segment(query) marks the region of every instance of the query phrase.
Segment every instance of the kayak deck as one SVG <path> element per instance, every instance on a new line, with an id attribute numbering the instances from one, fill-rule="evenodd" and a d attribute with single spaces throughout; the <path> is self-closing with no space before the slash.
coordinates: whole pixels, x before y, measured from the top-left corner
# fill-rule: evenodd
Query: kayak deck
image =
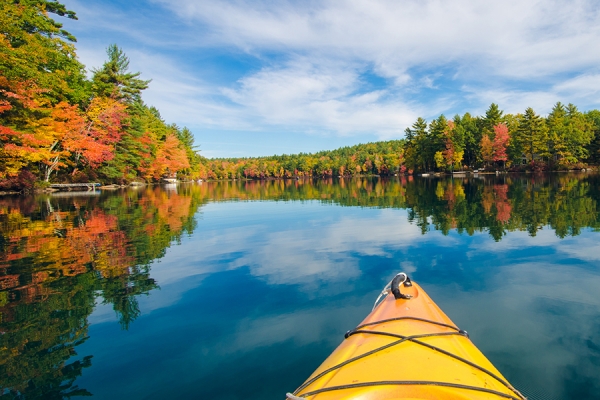
<path id="1" fill-rule="evenodd" d="M 373 400 L 378 399 L 525 399 L 522 395 L 508 383 L 501 374 L 470 340 L 466 332 L 459 329 L 433 301 L 419 285 L 412 283 L 406 278 L 399 298 L 395 299 L 397 292 L 384 298 L 358 327 L 346 334 L 346 338 L 340 345 L 304 383 L 288 399 L 298 398 L 314 400 L 345 399 Z"/>

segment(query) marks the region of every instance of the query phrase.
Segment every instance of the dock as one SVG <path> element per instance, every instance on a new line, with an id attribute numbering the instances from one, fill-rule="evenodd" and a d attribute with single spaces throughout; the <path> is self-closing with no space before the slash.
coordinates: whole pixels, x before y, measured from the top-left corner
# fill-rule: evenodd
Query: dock
<path id="1" fill-rule="evenodd" d="M 78 190 L 87 189 L 87 191 L 93 191 L 101 185 L 100 183 L 72 183 L 68 184 L 51 184 L 49 188 L 61 190 L 66 190 L 70 191 L 75 189 Z"/>
<path id="2" fill-rule="evenodd" d="M 87 190 L 89 191 L 59 191 L 51 193 L 50 194 L 51 197 L 58 197 L 62 198 L 71 197 L 89 197 L 100 196 L 102 191 L 96 190 L 91 191 Z"/>

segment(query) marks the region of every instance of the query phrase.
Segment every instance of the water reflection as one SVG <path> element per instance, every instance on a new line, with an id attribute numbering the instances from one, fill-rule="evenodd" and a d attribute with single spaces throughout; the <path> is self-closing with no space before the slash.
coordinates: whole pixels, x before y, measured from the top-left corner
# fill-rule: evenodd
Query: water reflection
<path id="1" fill-rule="evenodd" d="M 454 320 L 471 333 L 474 340 L 511 381 L 535 397 L 536 393 L 557 398 L 593 398 L 600 361 L 598 325 L 600 302 L 597 298 L 599 250 L 598 177 L 567 175 L 549 176 L 505 176 L 482 179 L 431 179 L 229 182 L 108 193 L 93 197 L 0 198 L 0 397 L 55 398 L 89 394 L 103 397 L 198 397 L 197 387 L 202 387 L 206 398 L 273 398 L 298 385 L 340 341 L 344 331 L 356 325 L 368 311 L 378 289 L 398 270 L 410 271 Z"/>
<path id="2" fill-rule="evenodd" d="M 59 398 L 88 393 L 85 389 L 79 389 L 73 382 L 91 362 L 92 356 L 88 355 L 74 361 L 75 349 L 88 338 L 88 318 L 97 303 L 110 304 L 117 315 L 122 328 L 126 329 L 140 314 L 137 297 L 159 287 L 150 275 L 149 262 L 165 255 L 165 249 L 185 231 L 191 232 L 196 224 L 193 215 L 197 206 L 191 197 L 167 194 L 158 188 L 139 195 L 134 192 L 100 198 L 52 197 L 0 199 L 0 221 L 1 225 L 0 250 L 0 386 L 8 397 L 21 396 L 25 398 Z"/>
<path id="3" fill-rule="evenodd" d="M 417 179 L 403 177 L 395 180 L 370 179 L 299 181 L 294 180 L 261 182 L 243 181 L 203 185 L 201 189 L 206 197 L 215 200 L 313 200 L 345 206 L 353 206 L 408 209 L 410 221 L 421 228 L 423 233 L 431 229 L 439 230 L 446 234 L 453 230 L 470 234 L 486 230 L 497 241 L 508 232 L 520 230 L 526 231 L 533 236 L 546 226 L 550 226 L 559 237 L 579 234 L 582 228 L 591 227 L 597 229 L 600 225 L 597 203 L 599 176 L 582 174 L 558 174 L 553 175 L 506 175 L 476 178 L 442 179 Z"/>

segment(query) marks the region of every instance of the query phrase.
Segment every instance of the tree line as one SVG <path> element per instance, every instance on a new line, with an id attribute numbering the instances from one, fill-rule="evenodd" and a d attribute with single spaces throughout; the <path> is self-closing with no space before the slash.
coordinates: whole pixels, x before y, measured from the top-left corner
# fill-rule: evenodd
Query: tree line
<path id="1" fill-rule="evenodd" d="M 539 116 L 530 106 L 521 114 L 506 114 L 493 102 L 483 116 L 474 117 L 470 114 L 456 115 L 449 121 L 443 114 L 429 123 L 421 117 L 405 132 L 406 141 L 405 150 L 406 164 L 408 168 L 421 171 L 441 170 L 446 171 L 471 168 L 484 168 L 521 170 L 525 169 L 544 170 L 580 169 L 586 164 L 597 164 L 600 160 L 600 111 L 596 110 L 582 112 L 573 104 L 564 105 L 558 101 L 546 118 Z"/>
<path id="2" fill-rule="evenodd" d="M 86 76 L 85 67 L 78 61 L 74 45 L 76 38 L 64 29 L 51 15 L 76 19 L 76 14 L 57 1 L 45 0 L 10 0 L 0 3 L 0 144 L 0 190 L 29 187 L 36 181 L 82 182 L 87 181 L 122 183 L 138 180 L 157 180 L 163 177 L 179 175 L 191 179 L 199 177 L 200 167 L 191 130 L 164 122 L 156 108 L 146 105 L 141 99 L 141 93 L 151 82 L 140 78 L 140 73 L 129 71 L 129 59 L 117 45 L 110 45 L 107 50 L 107 61 L 100 67 L 92 70 L 91 79 Z"/>
<path id="3" fill-rule="evenodd" d="M 268 157 L 206 160 L 206 177 L 210 179 L 255 179 L 276 178 L 411 174 L 417 172 L 448 172 L 471 169 L 482 169 L 522 171 L 527 170 L 558 170 L 581 169 L 590 164 L 600 164 L 600 111 L 594 110 L 583 113 L 572 104 L 566 105 L 557 103 L 547 117 L 543 118 L 530 107 L 522 114 L 506 114 L 493 102 L 483 116 L 457 115 L 451 120 L 442 115 L 430 122 L 421 117 L 410 127 L 405 129 L 405 139 L 363 144 L 310 154 L 285 155 Z"/>
<path id="4" fill-rule="evenodd" d="M 404 140 L 391 140 L 390 141 L 378 142 L 345 147 L 339 149 L 308 154 L 304 153 L 289 155 L 249 158 L 228 158 L 206 159 L 206 179 L 257 179 L 280 178 L 349 176 L 364 175 L 390 175 L 402 170 L 404 162 Z"/>
<path id="5" fill-rule="evenodd" d="M 543 118 L 528 107 L 523 114 L 506 114 L 493 102 L 483 116 L 455 115 L 451 121 L 443 115 L 429 122 L 420 117 L 411 127 L 405 129 L 405 139 L 363 144 L 315 153 L 252 158 L 226 158 L 206 160 L 206 177 L 210 179 L 250 179 L 376 175 L 386 176 L 419 172 L 450 172 L 470 169 L 521 170 L 557 170 L 582 169 L 588 164 L 600 164 L 600 111 L 594 110 L 583 113 L 572 104 L 566 105 L 557 103 L 547 117 Z"/>

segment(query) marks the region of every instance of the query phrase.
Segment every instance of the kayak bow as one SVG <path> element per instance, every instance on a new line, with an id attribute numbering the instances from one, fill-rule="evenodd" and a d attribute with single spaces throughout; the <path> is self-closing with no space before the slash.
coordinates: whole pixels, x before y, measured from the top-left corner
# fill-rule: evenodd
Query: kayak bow
<path id="1" fill-rule="evenodd" d="M 501 399 L 524 400 L 524 396 L 512 386 L 470 340 L 466 331 L 459 329 L 431 299 L 419 285 L 412 283 L 406 274 L 400 273 L 386 286 L 376 302 L 373 310 L 359 326 L 345 334 L 345 339 L 311 376 L 292 394 L 288 393 L 287 398 L 316 400 L 349 399 L 373 400 L 378 399 Z"/>

